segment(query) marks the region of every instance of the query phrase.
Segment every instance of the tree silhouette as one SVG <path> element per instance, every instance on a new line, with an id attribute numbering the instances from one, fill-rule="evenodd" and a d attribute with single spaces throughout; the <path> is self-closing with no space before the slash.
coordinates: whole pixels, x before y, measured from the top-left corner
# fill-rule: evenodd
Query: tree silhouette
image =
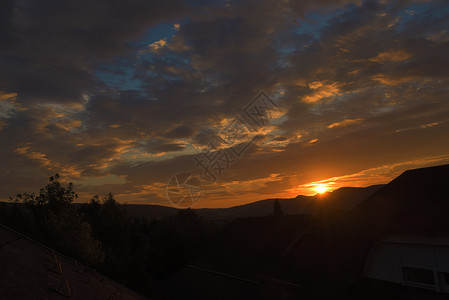
<path id="1" fill-rule="evenodd" d="M 279 199 L 275 199 L 273 203 L 273 214 L 276 216 L 283 216 L 284 214 L 282 210 L 281 205 L 279 201 Z"/>
<path id="2" fill-rule="evenodd" d="M 73 190 L 72 182 L 65 186 L 59 182 L 59 175 L 50 177 L 49 182 L 46 186 L 40 189 L 39 195 L 25 193 L 17 195 L 15 199 L 10 198 L 14 204 L 12 211 L 15 215 L 15 222 L 9 225 L 21 231 L 31 235 L 34 238 L 53 248 L 90 265 L 97 265 L 103 261 L 104 255 L 100 242 L 96 240 L 92 237 L 90 224 L 84 221 L 71 204 L 78 196 Z M 20 227 L 13 226 L 19 222 Z"/>

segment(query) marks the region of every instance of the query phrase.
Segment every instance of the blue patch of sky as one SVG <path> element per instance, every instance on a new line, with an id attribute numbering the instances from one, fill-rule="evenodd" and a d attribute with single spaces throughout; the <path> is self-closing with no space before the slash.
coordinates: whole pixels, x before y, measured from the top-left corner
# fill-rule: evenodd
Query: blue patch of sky
<path id="1" fill-rule="evenodd" d="M 135 47 L 142 49 L 141 48 L 150 44 L 154 42 L 165 38 L 167 39 L 171 39 L 176 32 L 176 30 L 174 27 L 174 23 L 162 23 L 148 29 L 143 35 L 142 37 L 135 41 L 129 43 L 130 46 Z"/>
<path id="2" fill-rule="evenodd" d="M 133 60 L 129 59 L 125 57 L 118 57 L 113 62 L 101 64 L 102 65 L 97 66 L 97 70 L 95 73 L 97 77 L 110 87 L 115 89 L 126 90 L 137 90 L 140 88 L 141 84 L 140 80 L 133 78 L 134 72 L 133 66 L 134 64 Z"/>
<path id="3" fill-rule="evenodd" d="M 141 79 L 135 77 L 136 65 L 141 61 L 146 60 L 151 62 L 154 56 L 151 52 L 147 52 L 141 53 L 140 51 L 145 49 L 149 45 L 164 38 L 168 42 L 176 33 L 177 31 L 174 26 L 175 22 L 171 23 L 162 23 L 148 29 L 141 37 L 134 41 L 128 43 L 128 47 L 132 50 L 130 55 L 126 56 L 117 57 L 110 62 L 99 65 L 95 73 L 99 79 L 109 86 L 115 89 L 126 90 L 140 90 L 143 84 Z M 188 20 L 182 20 L 181 25 L 186 23 Z"/>
<path id="4" fill-rule="evenodd" d="M 0 104 L 0 129 L 1 127 L 1 119 L 5 119 L 10 118 L 12 117 L 15 111 L 14 103 L 13 105 L 12 103 L 5 101 L 1 101 Z"/>
<path id="5" fill-rule="evenodd" d="M 296 33 L 300 35 L 303 34 L 311 34 L 318 41 L 321 37 L 321 31 L 324 27 L 328 25 L 330 20 L 334 18 L 338 14 L 343 10 L 339 10 L 330 12 L 326 12 L 321 10 L 312 10 L 307 12 L 304 18 L 299 20 L 299 25 L 296 30 Z"/>
<path id="6" fill-rule="evenodd" d="M 401 18 L 397 27 L 399 32 L 403 31 L 407 29 L 407 23 L 417 20 L 423 22 L 426 20 L 431 20 L 435 21 L 437 19 L 446 18 L 449 13 L 449 6 L 446 1 L 436 1 L 436 3 L 412 3 L 408 5 L 403 9 L 399 12 L 398 16 Z"/>
<path id="7" fill-rule="evenodd" d="M 422 4 L 416 3 L 412 3 L 414 4 L 410 4 L 403 9 L 397 14 L 400 18 L 399 25 L 398 23 L 397 30 L 402 32 L 405 28 L 408 22 L 413 20 L 422 16 L 422 13 L 426 10 L 427 6 Z"/>
<path id="8" fill-rule="evenodd" d="M 281 33 L 276 40 L 276 50 L 278 51 L 279 57 L 277 65 L 281 68 L 287 68 L 291 66 L 288 57 L 294 53 L 302 50 L 306 47 L 320 40 L 322 32 L 322 29 L 328 26 L 330 20 L 334 19 L 336 15 L 340 14 L 343 10 L 341 9 L 332 11 L 312 10 L 307 12 L 303 18 L 297 18 L 297 25 L 289 29 L 288 32 Z"/>
<path id="9" fill-rule="evenodd" d="M 191 72 L 195 71 L 192 66 L 190 57 L 182 56 L 176 53 L 172 52 L 168 52 L 163 55 L 156 58 L 152 61 L 146 59 L 145 64 L 149 66 L 154 62 L 156 65 L 160 66 L 160 69 L 148 70 L 143 71 L 147 77 L 158 77 L 162 78 L 166 81 L 178 81 L 183 79 L 183 77 L 179 75 L 172 73 L 169 71 L 165 70 L 165 66 L 175 67 L 174 68 L 187 70 Z"/>

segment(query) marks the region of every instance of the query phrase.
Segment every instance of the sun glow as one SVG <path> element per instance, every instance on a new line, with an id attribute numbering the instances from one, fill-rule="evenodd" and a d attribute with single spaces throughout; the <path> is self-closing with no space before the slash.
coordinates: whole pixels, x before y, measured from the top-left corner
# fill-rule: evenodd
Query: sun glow
<path id="1" fill-rule="evenodd" d="M 314 187 L 314 188 L 316 192 L 322 194 L 320 193 L 325 193 L 328 189 L 328 187 L 324 185 L 321 184 Z"/>

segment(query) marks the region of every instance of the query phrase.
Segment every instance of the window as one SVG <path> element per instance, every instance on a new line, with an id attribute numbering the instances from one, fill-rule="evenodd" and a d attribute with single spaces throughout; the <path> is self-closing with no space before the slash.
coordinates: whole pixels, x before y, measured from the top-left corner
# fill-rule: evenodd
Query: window
<path id="1" fill-rule="evenodd" d="M 403 271 L 404 279 L 405 282 L 415 283 L 429 285 L 435 285 L 434 279 L 434 275 L 432 270 L 428 270 L 420 269 L 415 268 L 403 267 Z M 446 280 L 448 280 L 449 279 L 446 275 Z"/>

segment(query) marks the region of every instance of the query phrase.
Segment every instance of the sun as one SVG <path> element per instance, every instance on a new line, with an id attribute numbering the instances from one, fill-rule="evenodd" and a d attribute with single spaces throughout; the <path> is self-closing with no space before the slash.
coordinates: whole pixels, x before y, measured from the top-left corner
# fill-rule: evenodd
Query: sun
<path id="1" fill-rule="evenodd" d="M 314 188 L 316 192 L 321 194 L 326 192 L 328 189 L 329 188 L 324 185 L 321 184 L 314 187 Z"/>

